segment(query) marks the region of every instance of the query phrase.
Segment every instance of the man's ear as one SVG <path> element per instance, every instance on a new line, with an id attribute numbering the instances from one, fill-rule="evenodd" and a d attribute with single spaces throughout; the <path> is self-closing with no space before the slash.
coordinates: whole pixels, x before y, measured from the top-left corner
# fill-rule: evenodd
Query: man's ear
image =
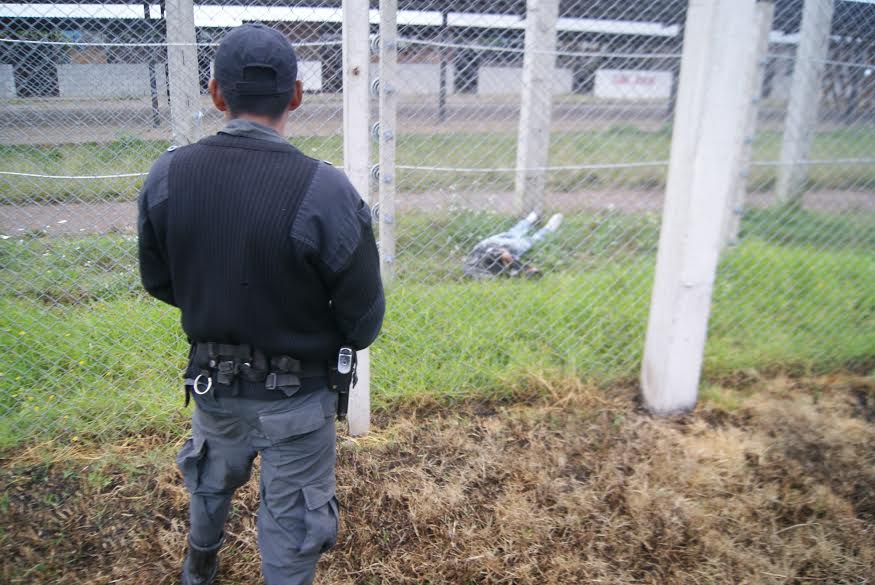
<path id="1" fill-rule="evenodd" d="M 216 80 L 211 78 L 208 84 L 208 90 L 214 105 L 220 112 L 227 112 L 228 107 Z"/>
<path id="2" fill-rule="evenodd" d="M 302 81 L 296 80 L 292 98 L 289 103 L 288 111 L 293 111 L 297 109 L 302 103 L 303 91 L 303 86 Z"/>

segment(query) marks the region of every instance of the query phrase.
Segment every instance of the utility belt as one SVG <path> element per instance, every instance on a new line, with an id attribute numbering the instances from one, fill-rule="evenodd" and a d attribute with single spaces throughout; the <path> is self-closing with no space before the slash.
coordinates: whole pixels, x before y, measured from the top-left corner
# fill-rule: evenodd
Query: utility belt
<path id="1" fill-rule="evenodd" d="M 192 391 L 199 396 L 212 392 L 214 397 L 221 394 L 253 399 L 270 400 L 283 399 L 293 395 L 303 388 L 323 386 L 322 379 L 327 379 L 329 388 L 339 393 L 338 418 L 345 418 L 350 386 L 355 384 L 355 353 L 345 347 L 340 350 L 337 364 L 320 361 L 304 361 L 285 355 L 269 355 L 259 349 L 247 344 L 240 345 L 209 342 L 198 342 L 191 345 L 188 366 L 185 373 L 185 406 L 189 405 Z"/>

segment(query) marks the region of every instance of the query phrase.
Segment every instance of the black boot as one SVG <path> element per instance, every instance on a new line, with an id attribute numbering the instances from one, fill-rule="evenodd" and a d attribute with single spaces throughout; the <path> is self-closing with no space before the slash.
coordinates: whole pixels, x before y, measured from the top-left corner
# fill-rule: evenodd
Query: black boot
<path id="1" fill-rule="evenodd" d="M 184 562 L 182 576 L 182 585 L 213 585 L 218 569 L 218 552 L 223 543 L 224 538 L 222 536 L 217 543 L 208 548 L 200 547 L 188 540 L 188 553 Z"/>

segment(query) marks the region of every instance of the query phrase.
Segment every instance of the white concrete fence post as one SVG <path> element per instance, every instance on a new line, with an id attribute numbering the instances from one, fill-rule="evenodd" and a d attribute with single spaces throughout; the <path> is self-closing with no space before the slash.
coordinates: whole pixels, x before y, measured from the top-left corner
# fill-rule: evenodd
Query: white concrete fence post
<path id="1" fill-rule="evenodd" d="M 745 108 L 750 96 L 739 81 L 745 73 L 745 53 L 750 47 L 756 0 L 691 0 L 688 8 L 666 194 L 642 369 L 643 398 L 648 409 L 655 413 L 666 414 L 690 409 L 695 405 L 702 366 L 713 285 L 729 204 L 740 168 Z"/>
<path id="2" fill-rule="evenodd" d="M 167 0 L 165 10 L 166 19 L 171 125 L 174 144 L 181 146 L 195 142 L 201 137 L 201 115 L 199 74 L 194 17 L 193 0 Z"/>
<path id="3" fill-rule="evenodd" d="M 515 189 L 516 211 L 521 214 L 534 210 L 541 214 L 544 207 L 544 194 L 546 181 L 545 170 L 548 160 L 555 61 L 556 63 L 557 24 L 559 0 L 527 0 L 521 96 L 521 108 L 519 121 Z"/>
<path id="4" fill-rule="evenodd" d="M 395 224 L 396 220 L 395 207 L 396 179 L 395 175 L 397 92 L 397 0 L 380 0 L 379 96 L 379 228 L 381 273 L 384 281 L 388 283 L 394 278 L 396 250 Z"/>
<path id="5" fill-rule="evenodd" d="M 729 201 L 730 207 L 726 218 L 724 242 L 729 245 L 737 244 L 747 191 L 747 179 L 749 174 L 760 104 L 762 97 L 766 69 L 768 62 L 768 48 L 774 13 L 774 2 L 757 2 L 755 10 L 755 22 L 751 30 L 753 34 L 745 60 L 745 71 L 742 81 L 745 85 L 744 91 L 750 98 L 744 114 L 745 128 L 741 150 L 741 166 L 733 196 Z"/>
<path id="6" fill-rule="evenodd" d="M 344 169 L 352 184 L 367 203 L 370 199 L 369 160 L 370 139 L 369 134 L 369 72 L 370 56 L 369 33 L 369 4 L 360 0 L 344 0 L 342 22 L 343 124 Z M 369 351 L 358 352 L 358 384 L 351 393 L 348 413 L 349 433 L 355 436 L 367 434 L 370 426 L 370 368 Z"/>
<path id="7" fill-rule="evenodd" d="M 807 162 L 818 120 L 818 109 L 822 92 L 821 81 L 828 53 L 832 18 L 834 10 L 834 0 L 805 0 L 803 9 L 799 43 L 797 48 L 792 81 L 790 99 L 785 123 L 777 185 L 778 200 L 784 203 L 794 202 L 802 195 L 807 177 Z"/>

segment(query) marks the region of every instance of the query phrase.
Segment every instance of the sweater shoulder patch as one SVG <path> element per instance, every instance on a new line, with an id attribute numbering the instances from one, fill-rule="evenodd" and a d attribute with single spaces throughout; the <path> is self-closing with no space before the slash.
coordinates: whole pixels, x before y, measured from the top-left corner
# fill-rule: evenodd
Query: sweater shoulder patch
<path id="1" fill-rule="evenodd" d="M 321 261 L 332 271 L 340 271 L 346 264 L 360 242 L 362 230 L 361 209 L 365 204 L 345 175 L 339 170 L 324 163 L 319 162 L 309 186 L 302 200 L 292 227 L 291 237 L 309 245 L 316 250 Z"/>
<path id="2" fill-rule="evenodd" d="M 164 153 L 156 160 L 144 182 L 141 192 L 141 197 L 145 198 L 148 208 L 151 209 L 167 200 L 169 196 L 169 174 L 175 146 Z"/>

